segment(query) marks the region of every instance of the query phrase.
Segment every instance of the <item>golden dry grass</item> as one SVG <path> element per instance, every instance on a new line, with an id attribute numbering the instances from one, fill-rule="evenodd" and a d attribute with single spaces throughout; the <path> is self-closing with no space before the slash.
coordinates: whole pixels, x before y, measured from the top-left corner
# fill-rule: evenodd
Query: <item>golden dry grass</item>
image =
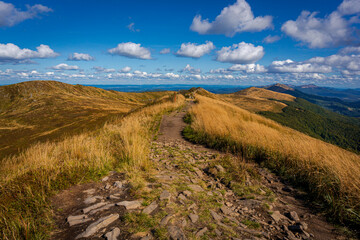
<path id="1" fill-rule="evenodd" d="M 65 136 L 74 135 L 86 131 L 99 129 L 104 123 L 114 117 L 125 114 L 135 109 L 146 105 L 163 96 L 170 92 L 139 93 L 125 93 L 113 91 L 108 91 L 93 87 L 77 85 L 73 85 L 52 81 L 34 81 L 5 86 L 0 86 L 0 163 L 2 158 L 11 154 L 16 154 L 24 150 L 35 142 L 40 142 L 60 140 Z"/>
<path id="2" fill-rule="evenodd" d="M 260 88 L 252 87 L 230 94 L 226 94 L 220 95 L 222 100 L 235 104 L 235 105 L 252 112 L 268 111 L 275 112 L 281 112 L 282 109 L 287 106 L 287 105 L 279 101 L 294 101 L 295 97 L 287 94 L 281 93 L 276 92 Z"/>
<path id="3" fill-rule="evenodd" d="M 196 97 L 199 103 L 192 107 L 191 112 L 194 120 L 191 125 L 195 132 L 206 135 L 204 138 L 221 139 L 227 139 L 231 142 L 243 146 L 243 149 L 253 149 L 253 156 L 249 155 L 251 157 L 256 157 L 261 156 L 263 161 L 267 161 L 267 165 L 272 167 L 276 171 L 281 172 L 289 176 L 296 182 L 307 185 L 313 193 L 335 205 L 335 203 L 340 204 L 347 208 L 342 214 L 348 214 L 359 221 L 360 185 L 360 156 L 356 154 L 308 136 L 292 129 L 283 126 L 273 121 L 235 106 L 229 103 L 197 95 Z M 336 208 L 341 206 L 337 205 Z"/>
<path id="4" fill-rule="evenodd" d="M 59 142 L 48 142 L 35 144 L 18 155 L 4 158 L 0 168 L 0 239 L 39 239 L 46 238 L 51 224 L 51 218 L 49 202 L 49 197 L 57 191 L 66 188 L 71 185 L 98 178 L 110 170 L 115 169 L 128 172 L 128 176 L 138 178 L 139 172 L 149 169 L 150 164 L 148 160 L 149 144 L 156 127 L 157 118 L 166 112 L 181 107 L 185 99 L 180 95 L 174 103 L 171 96 L 166 96 L 158 100 L 157 104 L 146 107 L 132 113 L 125 117 L 120 117 L 106 124 L 98 131 L 85 133 L 69 137 Z"/>

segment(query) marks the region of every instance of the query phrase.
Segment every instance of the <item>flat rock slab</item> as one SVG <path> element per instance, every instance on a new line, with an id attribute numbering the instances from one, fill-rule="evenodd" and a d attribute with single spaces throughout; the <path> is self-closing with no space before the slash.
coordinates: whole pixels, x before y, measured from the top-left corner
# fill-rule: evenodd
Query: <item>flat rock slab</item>
<path id="1" fill-rule="evenodd" d="M 101 207 L 107 204 L 106 202 L 101 202 L 99 203 L 98 203 L 94 205 L 88 207 L 82 210 L 83 213 L 87 213 L 93 210 Z"/>
<path id="2" fill-rule="evenodd" d="M 274 211 L 272 215 L 271 216 L 276 223 L 277 223 L 283 219 L 287 218 L 278 211 Z"/>
<path id="3" fill-rule="evenodd" d="M 189 217 L 192 222 L 192 223 L 196 223 L 198 221 L 199 217 L 198 215 L 191 213 L 190 212 Z"/>
<path id="4" fill-rule="evenodd" d="M 95 214 L 95 213 L 109 209 L 115 206 L 115 204 L 111 203 L 112 204 L 108 204 L 99 208 L 92 210 L 89 212 L 90 215 Z"/>
<path id="5" fill-rule="evenodd" d="M 161 226 L 163 226 L 167 225 L 169 221 L 173 216 L 172 214 L 169 214 L 163 218 L 160 223 Z"/>
<path id="6" fill-rule="evenodd" d="M 196 233 L 196 237 L 199 238 L 203 236 L 208 230 L 208 228 L 206 227 L 202 229 Z"/>
<path id="7" fill-rule="evenodd" d="M 168 230 L 170 237 L 171 240 L 185 240 L 187 239 L 184 233 L 180 227 L 176 226 L 170 226 L 169 225 Z"/>
<path id="8" fill-rule="evenodd" d="M 100 196 L 94 196 L 90 197 L 87 197 L 84 201 L 84 202 L 86 205 L 94 203 L 99 199 L 100 199 L 104 198 Z"/>
<path id="9" fill-rule="evenodd" d="M 156 201 L 153 202 L 142 211 L 143 213 L 148 214 L 152 214 L 158 207 L 158 205 Z"/>
<path id="10" fill-rule="evenodd" d="M 217 222 L 222 220 L 222 216 L 219 215 L 219 214 L 212 210 L 210 210 L 210 213 L 215 221 L 217 221 Z"/>
<path id="11" fill-rule="evenodd" d="M 137 209 L 141 207 L 142 201 L 138 200 L 134 200 L 136 201 L 123 201 L 115 204 L 118 206 L 123 206 L 128 210 L 132 210 Z"/>
<path id="12" fill-rule="evenodd" d="M 187 186 L 189 187 L 189 188 L 195 192 L 201 192 L 205 190 L 201 187 L 202 186 L 191 184 Z"/>
<path id="13" fill-rule="evenodd" d="M 171 195 L 169 191 L 165 190 L 161 193 L 160 198 L 160 200 L 169 200 L 170 202 Z"/>
<path id="14" fill-rule="evenodd" d="M 72 226 L 83 223 L 87 222 L 91 220 L 92 219 L 87 217 L 89 216 L 85 215 L 79 215 L 75 216 L 70 216 L 67 218 L 67 222 L 68 222 L 70 226 Z"/>
<path id="15" fill-rule="evenodd" d="M 117 240 L 120 234 L 120 229 L 118 228 L 114 228 L 113 230 L 105 234 L 105 238 L 108 240 Z"/>
<path id="16" fill-rule="evenodd" d="M 119 214 L 111 214 L 107 216 L 101 218 L 95 222 L 89 225 L 84 232 L 78 235 L 75 239 L 90 237 L 91 236 L 101 229 L 104 228 L 110 224 L 115 221 L 119 218 Z"/>

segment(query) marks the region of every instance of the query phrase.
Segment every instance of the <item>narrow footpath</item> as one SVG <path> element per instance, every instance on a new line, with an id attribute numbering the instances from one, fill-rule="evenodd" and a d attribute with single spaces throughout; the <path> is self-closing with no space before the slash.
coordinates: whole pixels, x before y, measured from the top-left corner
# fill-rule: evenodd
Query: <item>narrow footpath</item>
<path id="1" fill-rule="evenodd" d="M 157 139 L 152 142 L 150 159 L 154 165 L 154 173 L 139 194 L 135 194 L 132 185 L 123 173 L 113 172 L 101 181 L 75 186 L 56 195 L 52 201 L 55 211 L 55 220 L 58 227 L 52 234 L 52 239 L 106 239 L 110 240 L 121 239 L 237 239 L 316 239 L 325 240 L 346 238 L 340 235 L 333 226 L 327 223 L 323 217 L 316 214 L 306 207 L 303 193 L 282 182 L 279 178 L 265 169 L 260 168 L 255 164 L 245 162 L 232 155 L 225 154 L 189 142 L 183 139 L 181 132 L 186 124 L 182 121 L 190 104 L 182 110 L 163 117 Z M 241 174 L 245 176 L 245 182 L 236 183 L 236 176 L 229 185 L 226 180 L 229 172 L 235 169 L 229 169 L 229 162 L 238 162 L 243 170 Z"/>

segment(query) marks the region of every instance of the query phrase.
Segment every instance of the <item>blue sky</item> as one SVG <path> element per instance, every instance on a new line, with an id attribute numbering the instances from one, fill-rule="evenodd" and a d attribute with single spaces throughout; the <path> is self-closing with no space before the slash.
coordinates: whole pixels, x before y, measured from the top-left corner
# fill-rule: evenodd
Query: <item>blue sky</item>
<path id="1" fill-rule="evenodd" d="M 93 0 L 83 1 L 32 1 L 0 1 L 0 85 L 32 80 L 56 80 L 70 83 L 91 84 L 164 84 L 173 83 L 251 85 L 262 85 L 278 82 L 299 85 L 312 83 L 323 86 L 346 87 L 360 87 L 360 49 L 359 44 L 360 0 L 316 0 L 294 1 L 276 0 L 188 1 L 97 1 Z"/>

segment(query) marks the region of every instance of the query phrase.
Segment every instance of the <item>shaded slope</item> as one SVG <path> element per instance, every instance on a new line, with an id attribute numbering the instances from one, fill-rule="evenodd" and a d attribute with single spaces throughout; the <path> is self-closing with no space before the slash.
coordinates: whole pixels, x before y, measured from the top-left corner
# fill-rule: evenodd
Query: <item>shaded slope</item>
<path id="1" fill-rule="evenodd" d="M 305 93 L 301 91 L 294 89 L 282 84 L 276 84 L 265 88 L 272 91 L 289 94 L 293 96 L 298 98 L 302 98 L 310 102 L 326 108 L 332 111 L 351 117 L 360 117 L 360 101 L 350 102 L 346 102 L 338 98 L 330 97 L 319 96 Z"/>

